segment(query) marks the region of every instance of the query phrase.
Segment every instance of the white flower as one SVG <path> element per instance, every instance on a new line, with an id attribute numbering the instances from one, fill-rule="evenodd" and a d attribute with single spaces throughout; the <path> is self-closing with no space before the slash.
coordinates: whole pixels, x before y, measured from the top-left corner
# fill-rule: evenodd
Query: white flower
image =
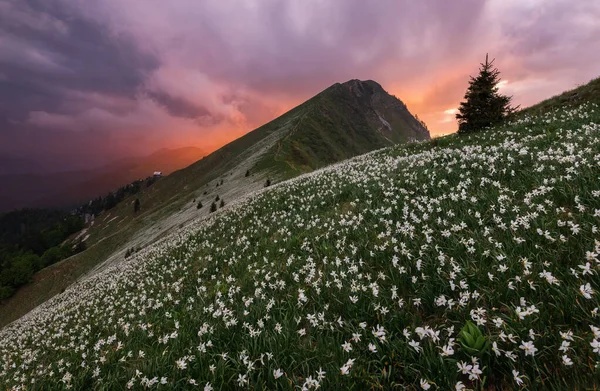
<path id="1" fill-rule="evenodd" d="M 417 341 L 411 340 L 409 343 L 409 344 L 416 352 L 420 352 L 422 349 L 419 345 L 421 344 Z"/>
<path id="2" fill-rule="evenodd" d="M 247 377 L 246 375 L 238 374 L 238 384 L 241 388 L 244 384 L 247 384 L 248 382 Z"/>
<path id="3" fill-rule="evenodd" d="M 521 344 L 519 347 L 520 349 L 524 350 L 526 356 L 532 355 L 530 356 L 535 356 L 536 351 L 538 350 L 534 345 L 532 341 L 524 342 L 523 340 Z"/>
<path id="4" fill-rule="evenodd" d="M 382 342 L 386 340 L 386 332 L 384 328 L 382 326 L 378 325 L 377 326 L 376 328 L 373 328 L 372 334 Z"/>
<path id="5" fill-rule="evenodd" d="M 187 368 L 187 363 L 185 359 L 183 358 L 176 361 L 176 365 L 178 369 L 182 370 Z"/>
<path id="6" fill-rule="evenodd" d="M 445 357 L 453 355 L 454 353 L 453 347 L 449 344 L 442 346 L 442 351 L 441 356 L 445 356 Z"/>
<path id="7" fill-rule="evenodd" d="M 497 342 L 494 341 L 492 344 L 492 350 L 498 358 L 501 354 L 501 352 L 499 348 L 498 347 Z"/>
<path id="8" fill-rule="evenodd" d="M 580 291 L 583 296 L 587 299 L 591 299 L 593 294 L 594 294 L 594 290 L 591 287 L 589 283 L 580 286 Z"/>
<path id="9" fill-rule="evenodd" d="M 468 374 L 472 370 L 473 366 L 462 361 L 457 363 L 458 369 L 463 374 Z"/>
<path id="10" fill-rule="evenodd" d="M 522 376 L 520 376 L 518 371 L 514 370 L 512 370 L 512 372 L 514 379 L 518 386 L 521 386 L 523 383 Z"/>
<path id="11" fill-rule="evenodd" d="M 342 374 L 345 375 L 349 374 L 350 368 L 352 367 L 355 360 L 356 359 L 350 359 L 340 368 Z"/>
<path id="12" fill-rule="evenodd" d="M 480 376 L 483 372 L 479 369 L 479 364 L 476 364 L 474 363 L 472 368 L 469 374 L 469 380 L 474 380 L 479 379 L 479 374 Z"/>
<path id="13" fill-rule="evenodd" d="M 326 372 L 321 369 L 323 368 L 319 368 L 319 371 L 317 373 L 317 379 L 318 381 L 322 381 L 325 377 Z"/>
<path id="14" fill-rule="evenodd" d="M 594 348 L 593 351 L 595 353 L 600 353 L 600 342 L 596 339 L 594 339 L 590 344 L 591 347 Z"/>
<path id="15" fill-rule="evenodd" d="M 569 366 L 573 365 L 573 363 L 571 359 L 566 355 L 563 355 L 562 358 L 562 362 L 565 366 Z"/>
<path id="16" fill-rule="evenodd" d="M 423 390 L 428 390 L 432 387 L 426 379 L 420 379 L 420 385 Z"/>
<path id="17" fill-rule="evenodd" d="M 376 353 L 377 352 L 377 348 L 374 344 L 370 343 L 369 342 L 368 347 L 369 351 L 373 353 Z"/>
<path id="18" fill-rule="evenodd" d="M 501 318 L 497 317 L 496 318 L 492 320 L 496 327 L 499 328 L 503 325 L 504 322 Z"/>
<path id="19" fill-rule="evenodd" d="M 591 269 L 591 264 L 592 263 L 588 262 L 584 265 L 578 265 L 579 268 L 582 269 L 582 273 L 585 277 L 586 274 L 593 275 L 593 271 Z"/>
<path id="20" fill-rule="evenodd" d="M 61 381 L 64 383 L 69 383 L 71 381 L 72 377 L 71 373 L 70 372 L 66 372 L 62 378 Z"/>
<path id="21" fill-rule="evenodd" d="M 283 371 L 281 371 L 281 369 L 277 368 L 279 369 L 274 370 L 273 373 L 274 378 L 277 379 L 283 375 Z"/>
<path id="22" fill-rule="evenodd" d="M 455 391 L 462 391 L 466 389 L 466 387 L 462 381 L 458 381 L 455 386 Z"/>
<path id="23" fill-rule="evenodd" d="M 352 350 L 352 346 L 350 342 L 345 342 L 342 346 L 343 350 L 346 352 L 350 352 Z"/>

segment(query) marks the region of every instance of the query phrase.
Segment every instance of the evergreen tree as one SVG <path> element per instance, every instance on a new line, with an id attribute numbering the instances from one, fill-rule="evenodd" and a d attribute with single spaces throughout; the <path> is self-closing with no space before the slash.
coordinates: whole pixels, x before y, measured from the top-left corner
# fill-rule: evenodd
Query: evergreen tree
<path id="1" fill-rule="evenodd" d="M 140 209 L 140 202 L 139 198 L 136 198 L 134 202 L 134 213 L 137 213 Z"/>
<path id="2" fill-rule="evenodd" d="M 501 122 L 518 108 L 510 105 L 512 97 L 506 96 L 499 93 L 498 84 L 500 80 L 498 69 L 493 67 L 494 60 L 489 61 L 487 53 L 485 63 L 482 63 L 477 77 L 470 77 L 469 86 L 464 97 L 465 101 L 461 102 L 456 117 L 459 126 L 458 133 L 470 133 Z"/>
<path id="3" fill-rule="evenodd" d="M 200 200 L 197 205 L 197 209 L 201 209 L 203 206 L 202 202 Z"/>
<path id="4" fill-rule="evenodd" d="M 250 171 L 248 169 L 245 174 L 245 177 L 248 177 L 250 175 Z"/>
<path id="5" fill-rule="evenodd" d="M 224 200 L 221 200 L 219 207 L 221 207 L 221 208 L 225 206 L 225 204 Z"/>
<path id="6" fill-rule="evenodd" d="M 271 180 L 269 179 L 267 179 L 265 185 L 265 187 L 269 187 L 271 184 Z"/>
<path id="7" fill-rule="evenodd" d="M 216 211 L 217 210 L 217 206 L 215 202 L 213 202 L 210 207 L 210 211 L 211 213 Z"/>

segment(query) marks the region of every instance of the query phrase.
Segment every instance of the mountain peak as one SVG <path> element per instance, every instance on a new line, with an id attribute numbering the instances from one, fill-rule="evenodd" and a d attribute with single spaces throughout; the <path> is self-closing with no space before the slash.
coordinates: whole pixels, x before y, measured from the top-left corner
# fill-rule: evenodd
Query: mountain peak
<path id="1" fill-rule="evenodd" d="M 364 86 L 377 87 L 383 89 L 380 84 L 373 80 L 366 80 L 352 79 L 340 84 L 342 85 L 350 87 L 357 86 L 366 87 Z"/>

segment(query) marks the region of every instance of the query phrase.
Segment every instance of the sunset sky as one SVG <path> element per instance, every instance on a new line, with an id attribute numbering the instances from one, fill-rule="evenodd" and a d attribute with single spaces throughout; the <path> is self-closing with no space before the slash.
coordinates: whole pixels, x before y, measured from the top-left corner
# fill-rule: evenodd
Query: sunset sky
<path id="1" fill-rule="evenodd" d="M 425 121 L 434 136 L 451 132 L 457 128 L 453 113 L 466 89 L 469 75 L 474 75 L 487 52 L 494 58 L 504 80 L 501 91 L 514 97 L 514 103 L 526 106 L 600 76 L 600 0 L 445 0 L 425 1 L 377 0 L 288 0 L 207 0 L 0 0 L 0 157 L 32 159 L 54 169 L 68 169 L 101 164 L 122 156 L 146 154 L 164 147 L 199 146 L 208 152 L 272 119 L 334 83 L 355 79 L 372 79 L 406 103 L 409 109 Z"/>

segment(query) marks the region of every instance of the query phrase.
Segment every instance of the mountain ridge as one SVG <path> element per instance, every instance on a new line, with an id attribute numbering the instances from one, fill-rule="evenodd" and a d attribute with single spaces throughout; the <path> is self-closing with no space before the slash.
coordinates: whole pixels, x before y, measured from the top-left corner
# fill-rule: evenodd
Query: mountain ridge
<path id="1" fill-rule="evenodd" d="M 135 195 L 140 201 L 140 211 L 134 214 L 132 197 L 126 198 L 115 207 L 100 214 L 85 232 L 87 250 L 42 270 L 35 275 L 33 283 L 23 287 L 7 302 L 0 304 L 1 325 L 20 316 L 84 276 L 91 275 L 123 260 L 128 251 L 145 246 L 158 240 L 171 231 L 210 214 L 209 207 L 217 197 L 227 204 L 264 187 L 267 180 L 276 183 L 348 158 L 383 147 L 418 139 L 429 139 L 429 133 L 412 115 L 400 100 L 390 95 L 375 81 L 360 81 L 355 79 L 342 83 L 336 83 L 280 116 L 233 141 L 184 168 L 177 170 Z M 197 209 L 198 201 L 205 207 Z"/>

